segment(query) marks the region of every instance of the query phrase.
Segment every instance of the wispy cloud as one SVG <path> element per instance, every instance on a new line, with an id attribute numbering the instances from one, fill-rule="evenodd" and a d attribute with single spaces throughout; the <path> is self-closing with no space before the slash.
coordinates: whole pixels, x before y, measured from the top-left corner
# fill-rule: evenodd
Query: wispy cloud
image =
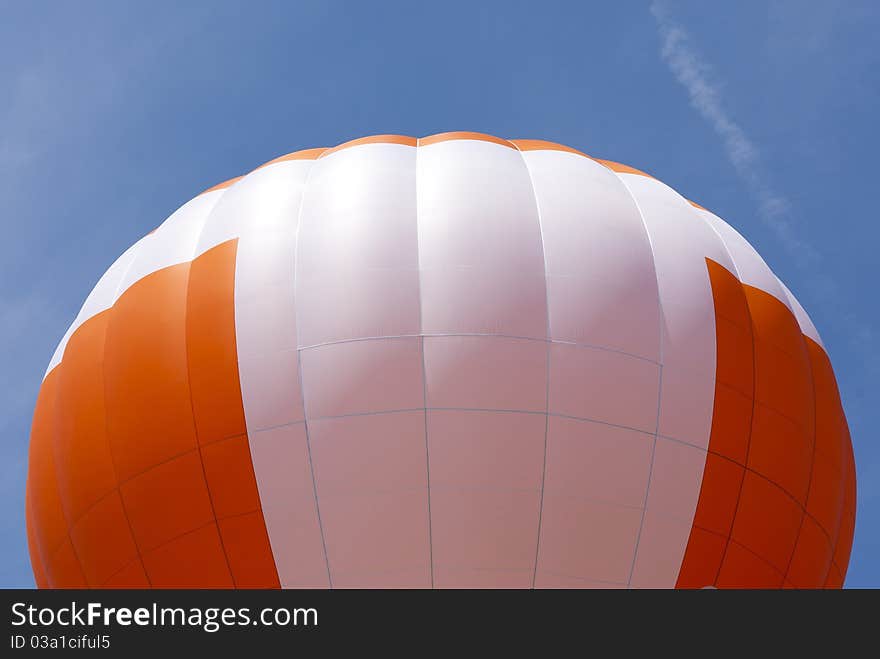
<path id="1" fill-rule="evenodd" d="M 675 78 L 687 92 L 692 106 L 720 138 L 727 158 L 756 202 L 758 218 L 770 228 L 804 273 L 803 283 L 823 311 L 823 318 L 845 337 L 852 350 L 862 357 L 861 368 L 865 381 L 873 381 L 873 374 L 880 372 L 880 361 L 874 348 L 879 337 L 876 330 L 845 305 L 837 283 L 824 269 L 825 263 L 820 252 L 802 238 L 791 204 L 785 194 L 773 188 L 769 181 L 760 148 L 734 119 L 722 100 L 721 91 L 722 85 L 714 75 L 709 64 L 697 49 L 692 46 L 686 29 L 674 20 L 662 0 L 653 0 L 650 9 L 656 20 L 661 41 L 661 56 Z M 853 395 L 849 401 L 854 407 L 863 408 L 870 404 L 864 390 Z"/>
<path id="2" fill-rule="evenodd" d="M 815 249 L 798 237 L 791 213 L 791 205 L 785 195 L 770 187 L 763 164 L 760 150 L 739 124 L 734 121 L 721 99 L 720 86 L 706 61 L 691 44 L 687 31 L 671 18 L 663 2 L 656 0 L 649 7 L 657 22 L 661 43 L 661 56 L 674 76 L 687 92 L 692 106 L 713 129 L 721 140 L 728 159 L 756 202 L 759 217 L 776 235 L 802 265 L 818 258 Z"/>

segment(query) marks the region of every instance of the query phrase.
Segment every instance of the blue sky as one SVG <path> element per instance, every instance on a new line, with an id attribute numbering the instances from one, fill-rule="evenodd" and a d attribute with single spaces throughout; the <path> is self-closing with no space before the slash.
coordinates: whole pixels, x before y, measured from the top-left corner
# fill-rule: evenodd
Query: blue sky
<path id="1" fill-rule="evenodd" d="M 859 493 L 856 535 L 847 586 L 880 586 L 880 449 L 877 443 L 880 317 L 876 289 L 880 227 L 872 201 L 880 139 L 880 49 L 876 48 L 880 9 L 872 0 L 840 2 L 787 0 L 726 3 L 682 2 L 417 2 L 19 2 L 0 0 L 0 219 L 4 237 L 0 247 L 0 586 L 32 586 L 24 532 L 23 499 L 29 426 L 39 382 L 55 346 L 99 276 L 122 251 L 196 193 L 280 154 L 376 133 L 423 135 L 450 130 L 473 130 L 504 136 L 548 139 L 647 170 L 729 221 L 748 238 L 809 310 L 832 356 L 855 445 Z"/>

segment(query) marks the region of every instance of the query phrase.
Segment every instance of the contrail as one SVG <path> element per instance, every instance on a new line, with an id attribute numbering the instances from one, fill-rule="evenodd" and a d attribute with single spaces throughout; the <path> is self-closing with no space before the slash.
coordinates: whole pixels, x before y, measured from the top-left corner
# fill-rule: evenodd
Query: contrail
<path id="1" fill-rule="evenodd" d="M 856 312 L 848 308 L 839 286 L 823 269 L 821 254 L 798 236 L 788 199 L 768 183 L 760 150 L 741 126 L 734 121 L 722 102 L 719 83 L 713 78 L 709 65 L 699 52 L 690 45 L 687 30 L 671 18 L 662 0 L 653 0 L 650 9 L 657 22 L 663 60 L 677 81 L 686 90 L 692 106 L 721 139 L 726 156 L 757 205 L 759 219 L 770 228 L 805 274 L 803 282 L 824 311 L 823 317 L 847 342 L 850 348 L 862 361 L 854 365 L 851 373 L 861 370 L 858 379 L 863 383 L 874 382 L 880 370 L 880 360 L 875 349 L 879 337 L 873 326 L 863 321 Z M 873 410 L 874 388 L 852 391 L 848 401 L 850 409 Z M 880 496 L 880 491 L 875 487 L 869 496 Z M 877 472 L 877 464 L 867 467 Z"/>
<path id="2" fill-rule="evenodd" d="M 702 56 L 690 45 L 688 33 L 682 26 L 671 19 L 662 2 L 655 0 L 650 8 L 657 22 L 661 43 L 661 56 L 674 76 L 687 92 L 692 106 L 714 130 L 721 140 L 728 159 L 756 202 L 760 219 L 772 230 L 801 265 L 809 264 L 818 258 L 817 252 L 799 238 L 791 218 L 791 207 L 786 197 L 774 189 L 767 183 L 760 151 L 741 127 L 731 117 L 722 102 L 718 84 L 712 78 L 710 68 Z"/>

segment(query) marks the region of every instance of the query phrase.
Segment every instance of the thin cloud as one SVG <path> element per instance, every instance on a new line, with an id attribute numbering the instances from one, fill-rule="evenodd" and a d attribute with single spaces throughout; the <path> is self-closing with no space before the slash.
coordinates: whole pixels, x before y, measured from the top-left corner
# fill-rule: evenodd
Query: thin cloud
<path id="1" fill-rule="evenodd" d="M 719 84 L 714 80 L 709 66 L 703 57 L 691 46 L 688 33 L 682 26 L 672 20 L 662 2 L 654 1 L 649 9 L 657 21 L 661 44 L 661 56 L 675 78 L 687 91 L 691 105 L 712 128 L 721 140 L 728 159 L 756 202 L 759 217 L 776 235 L 802 265 L 816 260 L 819 256 L 814 249 L 798 237 L 791 215 L 791 205 L 786 197 L 768 184 L 759 149 L 739 124 L 734 121 L 722 103 Z"/>
<path id="2" fill-rule="evenodd" d="M 768 184 L 760 149 L 734 120 L 722 102 L 719 82 L 713 77 L 710 66 L 699 52 L 691 45 L 687 31 L 671 18 L 662 0 L 653 0 L 650 9 L 657 22 L 661 45 L 661 57 L 675 78 L 687 92 L 692 106 L 720 138 L 727 158 L 755 201 L 760 220 L 771 229 L 801 269 L 805 271 L 804 283 L 824 311 L 824 318 L 844 336 L 854 352 L 862 357 L 861 368 L 864 381 L 872 381 L 880 369 L 880 361 L 874 348 L 878 339 L 877 331 L 850 309 L 845 308 L 838 284 L 822 269 L 822 255 L 799 236 L 790 204 L 786 196 Z M 848 401 L 854 409 L 870 407 L 873 390 L 855 391 Z"/>

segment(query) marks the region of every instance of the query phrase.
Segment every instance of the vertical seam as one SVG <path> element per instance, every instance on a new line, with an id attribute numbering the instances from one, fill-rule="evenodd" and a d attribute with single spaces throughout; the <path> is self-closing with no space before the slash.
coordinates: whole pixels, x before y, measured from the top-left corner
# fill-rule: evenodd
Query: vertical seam
<path id="1" fill-rule="evenodd" d="M 59 492 L 59 505 L 63 517 L 65 521 L 66 530 L 65 534 L 71 546 L 71 548 L 84 581 L 87 587 L 92 587 L 86 574 L 72 538 L 72 529 L 73 525 L 69 522 L 67 514 L 61 501 L 59 484 L 57 460 L 56 457 L 56 446 L 58 433 L 57 414 L 57 409 L 59 394 L 59 387 L 56 383 L 51 409 L 52 413 L 52 437 L 51 446 L 49 447 L 53 465 L 53 473 L 56 485 L 56 488 Z M 53 553 L 45 563 L 47 566 L 54 555 Z M 60 546 L 52 551 L 56 554 L 61 547 Z"/>
<path id="2" fill-rule="evenodd" d="M 102 387 L 104 392 L 105 408 L 104 422 L 110 460 L 114 471 L 114 477 L 116 481 L 116 485 L 115 489 L 118 491 L 121 505 L 131 537 L 136 549 L 137 555 L 143 569 L 145 577 L 150 587 L 153 587 L 151 579 L 143 560 L 143 556 L 132 526 L 123 498 L 119 480 L 116 462 L 110 447 L 110 432 L 107 420 L 106 407 L 107 393 L 106 370 L 105 371 L 107 337 L 109 334 L 113 315 L 112 311 L 124 291 L 120 291 L 124 282 L 128 274 L 132 269 L 138 260 L 139 253 L 143 247 L 143 241 L 147 236 L 144 237 L 134 245 L 139 246 L 136 252 L 120 275 L 114 291 L 112 302 L 108 308 L 110 312 L 104 334 L 104 344 L 102 353 L 101 366 Z M 187 303 L 185 299 L 184 308 L 183 339 L 186 359 L 187 381 L 187 386 L 189 389 L 189 366 L 188 349 L 186 337 Z M 194 253 L 197 248 L 200 237 L 209 216 L 214 210 L 222 195 L 220 195 L 210 209 L 206 211 L 204 218 L 202 220 L 202 228 L 199 232 L 194 247 Z M 201 463 L 201 450 L 195 425 L 195 418 L 192 407 L 191 395 L 189 402 L 191 412 L 193 415 L 193 426 L 196 437 L 196 441 Z M 230 572 L 230 577 L 234 580 L 225 549 L 222 544 L 222 537 L 219 531 L 219 525 L 217 525 L 218 537 L 220 538 L 225 560 Z M 214 516 L 215 526 L 216 524 L 216 516 L 214 513 L 213 501 L 210 497 L 210 492 L 204 472 L 204 467 L 202 463 L 202 470 L 206 488 L 209 494 L 209 499 Z M 195 254 L 187 263 L 187 300 L 188 295 L 189 269 Z M 171 267 L 179 264 L 172 264 L 166 267 Z M 156 229 L 148 235 L 155 233 Z M 116 575 L 111 575 L 111 578 Z"/>
<path id="3" fill-rule="evenodd" d="M 187 266 L 186 286 L 185 295 L 183 332 L 187 377 L 187 388 L 189 392 L 189 405 L 192 417 L 200 464 L 207 492 L 222 553 L 234 588 L 237 588 L 235 576 L 231 566 L 216 511 L 213 492 L 208 481 L 203 455 L 202 444 L 200 440 L 192 396 L 191 364 L 189 353 L 188 327 L 189 317 L 190 285 L 193 263 L 197 258 L 202 237 L 207 227 L 212 215 L 216 210 L 222 198 L 232 189 L 236 186 L 236 182 L 223 190 L 210 209 L 205 213 L 193 247 L 193 252 Z M 237 259 L 237 237 L 232 239 L 235 245 Z M 221 244 L 228 242 L 224 240 Z"/>
<path id="4" fill-rule="evenodd" d="M 302 215 L 309 183 L 317 161 L 315 161 L 309 169 L 303 184 L 297 216 L 297 223 L 294 242 L 294 270 L 293 277 L 295 324 L 297 351 L 297 375 L 300 393 L 300 400 L 303 410 L 303 420 L 309 466 L 315 503 L 315 509 L 324 556 L 329 588 L 333 588 L 329 559 L 318 498 L 317 486 L 311 444 L 311 438 L 304 386 L 301 351 L 299 347 L 299 337 L 300 329 L 298 304 L 296 306 L 297 292 L 297 275 L 299 268 L 299 259 L 297 258 L 300 246 L 300 236 L 303 224 Z"/>
<path id="5" fill-rule="evenodd" d="M 422 383 L 426 462 L 427 507 L 428 517 L 428 530 L 431 589 L 435 587 L 434 574 L 433 547 L 433 529 L 431 505 L 430 470 L 430 458 L 428 430 L 427 383 L 425 348 L 425 334 L 423 326 L 422 287 L 422 276 L 420 250 L 419 214 L 418 201 L 418 167 L 419 141 L 417 138 L 415 150 L 415 205 L 416 209 L 415 216 L 416 240 L 417 272 L 419 295 L 418 308 L 419 316 L 419 331 L 422 366 Z"/>
<path id="6" fill-rule="evenodd" d="M 232 288 L 233 310 L 232 318 L 235 347 L 235 365 L 238 382 L 238 393 L 240 397 L 242 408 L 242 416 L 244 423 L 244 435 L 234 435 L 230 437 L 224 437 L 220 441 L 238 436 L 243 436 L 247 445 L 248 461 L 254 480 L 254 487 L 257 495 L 258 509 L 262 526 L 278 589 L 283 588 L 280 574 L 265 513 L 263 497 L 260 488 L 260 480 L 257 475 L 257 469 L 254 460 L 254 448 L 251 441 L 252 430 L 248 422 L 244 399 L 244 385 L 242 379 L 242 374 L 240 344 L 238 333 L 239 323 L 238 295 L 239 287 L 239 276 L 243 269 L 242 265 L 248 260 L 239 261 L 239 246 L 248 244 L 254 232 L 240 231 L 237 241 Z"/>
<path id="7" fill-rule="evenodd" d="M 551 342 L 550 311 L 548 268 L 547 254 L 540 208 L 533 178 L 526 159 L 522 151 L 516 143 L 513 143 L 524 167 L 529 181 L 529 186 L 534 203 L 541 244 L 542 262 L 542 277 L 544 281 L 545 305 L 545 396 L 543 458 L 540 494 L 534 567 L 532 572 L 531 589 L 535 589 L 540 551 L 546 477 L 549 427 L 549 409 Z"/>
<path id="8" fill-rule="evenodd" d="M 657 442 L 659 435 L 659 422 L 662 406 L 662 389 L 664 362 L 663 337 L 664 318 L 660 291 L 659 276 L 657 271 L 654 246 L 644 218 L 644 214 L 635 196 L 618 172 L 608 168 L 620 183 L 622 187 L 634 205 L 643 228 L 651 255 L 651 261 L 655 276 L 657 294 L 658 316 L 658 393 L 657 408 L 651 453 L 648 470 L 648 481 L 646 487 L 639 526 L 634 547 L 632 560 L 627 581 L 627 588 L 631 589 L 645 518 L 652 477 Z"/>
<path id="9" fill-rule="evenodd" d="M 812 450 L 808 484 L 802 507 L 802 514 L 795 540 L 784 574 L 783 581 L 784 586 L 789 574 L 807 515 L 807 505 L 812 487 L 816 455 L 817 433 L 817 411 L 816 381 L 809 350 L 802 330 L 799 337 L 810 375 L 810 382 L 813 402 L 812 427 Z M 790 304 L 795 307 L 785 286 L 781 286 L 784 293 Z M 823 584 L 827 577 L 831 564 L 830 560 L 823 579 Z M 800 329 L 800 324 L 792 310 L 793 315 Z M 833 546 L 830 553 L 833 560 Z"/>
<path id="10" fill-rule="evenodd" d="M 734 511 L 726 537 L 724 547 L 712 585 L 717 585 L 732 538 L 732 534 L 738 512 L 745 479 L 748 472 L 748 463 L 751 447 L 751 442 L 755 424 L 755 416 L 757 401 L 757 353 L 755 345 L 755 326 L 750 307 L 741 278 L 741 274 L 731 253 L 723 237 L 712 223 L 704 221 L 718 238 L 720 244 L 729 258 L 741 290 L 743 294 L 747 313 L 749 317 L 752 354 L 752 399 L 751 414 L 745 456 L 743 463 L 743 472 L 736 498 Z M 716 383 L 717 381 L 717 364 L 718 352 L 716 327 Z"/>
<path id="11" fill-rule="evenodd" d="M 141 550 L 136 538 L 122 494 L 120 481 L 115 460 L 113 456 L 110 444 L 110 434 L 107 416 L 107 387 L 105 373 L 106 340 L 111 320 L 113 316 L 111 310 L 104 333 L 104 341 L 102 346 L 100 367 L 104 408 L 103 418 L 108 455 L 113 472 L 115 484 L 114 490 L 118 493 L 120 503 L 133 544 L 135 548 L 137 557 L 144 572 L 148 584 L 152 589 L 152 581 L 146 569 Z M 108 576 L 108 581 L 117 573 Z M 115 302 L 110 308 L 112 310 L 115 306 Z"/>
<path id="12" fill-rule="evenodd" d="M 136 551 L 137 556 L 142 568 L 149 587 L 153 587 L 152 581 L 146 567 L 141 550 L 134 532 L 121 490 L 118 469 L 111 445 L 111 435 L 108 421 L 107 408 L 107 382 L 105 364 L 106 366 L 107 338 L 110 332 L 111 324 L 114 317 L 113 311 L 121 294 L 122 283 L 138 258 L 138 253 L 142 248 L 140 241 L 135 245 L 141 245 L 133 255 L 128 265 L 121 274 L 116 286 L 111 303 L 108 309 L 109 314 L 104 332 L 104 339 L 102 347 L 100 368 L 102 385 L 102 392 L 104 400 L 104 426 L 110 461 L 114 473 L 115 489 L 118 493 L 120 502 L 129 532 Z M 115 574 L 108 576 L 108 581 L 116 575 Z"/>
<path id="13" fill-rule="evenodd" d="M 106 405 L 105 407 L 104 423 L 105 433 L 108 444 L 108 452 L 113 470 L 115 485 L 110 491 L 119 491 L 121 501 L 124 515 L 137 553 L 137 556 L 141 563 L 148 581 L 151 584 L 141 557 L 140 550 L 133 533 L 119 489 L 118 479 L 116 473 L 116 466 L 112 455 L 112 451 L 109 451 L 109 429 L 107 425 L 106 412 Z M 52 431 L 52 443 L 51 448 L 53 464 L 53 470 L 55 477 L 56 485 L 59 481 L 58 476 L 58 470 L 55 458 L 55 448 L 57 431 L 56 416 L 57 405 L 59 393 L 57 385 L 51 403 Z M 66 535 L 71 544 L 71 547 L 85 582 L 89 585 L 82 563 L 76 551 L 72 538 L 71 532 L 74 525 L 80 521 L 81 517 L 71 524 L 67 522 L 67 516 L 62 504 L 61 506 L 62 514 L 65 519 L 67 530 Z M 100 365 L 102 394 L 106 402 L 106 380 L 104 372 L 104 360 L 106 345 L 106 337 L 111 315 L 108 319 L 104 334 L 104 349 L 101 354 Z M 120 275 L 112 301 L 108 308 L 102 311 L 110 311 L 114 306 L 119 293 L 119 289 L 125 276 L 131 268 L 136 256 L 133 254 L 132 259 Z M 68 331 L 65 336 L 67 340 L 64 343 L 64 347 L 55 368 L 60 367 L 70 339 L 78 327 L 74 328 L 77 319 L 75 318 Z M 50 579 L 49 564 L 52 556 L 50 555 L 48 560 L 42 560 L 47 581 Z M 51 371 L 47 371 L 40 386 L 42 386 Z M 97 316 L 100 312 L 98 312 L 91 317 Z M 53 549 L 53 552 L 60 548 Z M 96 584 L 97 587 L 103 584 Z M 41 545 L 39 548 L 42 552 Z M 139 244 L 135 242 L 135 246 Z M 61 371 L 58 374 L 60 377 Z"/>

